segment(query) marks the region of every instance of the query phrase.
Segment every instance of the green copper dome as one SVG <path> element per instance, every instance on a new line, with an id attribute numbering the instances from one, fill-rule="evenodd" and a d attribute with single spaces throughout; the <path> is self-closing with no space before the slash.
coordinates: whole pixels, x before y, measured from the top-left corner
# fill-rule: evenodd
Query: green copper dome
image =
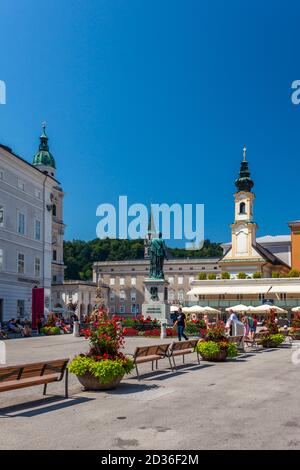
<path id="1" fill-rule="evenodd" d="M 38 166 L 42 165 L 51 167 L 55 169 L 56 167 L 54 158 L 52 154 L 50 153 L 48 143 L 48 136 L 46 135 L 45 128 L 45 124 L 43 124 L 43 131 L 40 137 L 40 143 L 38 152 L 35 155 L 33 160 L 33 164 L 34 166 Z"/>
<path id="2" fill-rule="evenodd" d="M 235 181 L 235 185 L 239 193 L 241 191 L 250 192 L 254 185 L 254 183 L 252 179 L 251 180 L 250 172 L 248 167 L 248 163 L 246 159 L 246 147 L 244 147 L 243 152 L 243 161 L 241 162 L 241 166 L 239 176 Z"/>

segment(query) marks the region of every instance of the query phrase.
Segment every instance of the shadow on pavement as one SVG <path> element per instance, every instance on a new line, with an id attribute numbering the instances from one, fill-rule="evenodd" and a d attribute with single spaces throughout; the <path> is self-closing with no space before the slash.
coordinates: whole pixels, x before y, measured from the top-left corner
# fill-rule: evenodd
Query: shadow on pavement
<path id="1" fill-rule="evenodd" d="M 77 405 L 93 400 L 94 398 L 81 397 L 75 398 L 70 398 L 66 399 L 63 397 L 54 396 L 56 397 L 50 397 L 10 406 L 0 409 L 0 418 L 30 417 L 43 414 Z"/>

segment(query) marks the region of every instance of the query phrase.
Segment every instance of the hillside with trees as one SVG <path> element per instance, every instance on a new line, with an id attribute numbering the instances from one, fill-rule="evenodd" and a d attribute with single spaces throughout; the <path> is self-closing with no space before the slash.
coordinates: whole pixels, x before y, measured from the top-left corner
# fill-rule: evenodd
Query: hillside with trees
<path id="1" fill-rule="evenodd" d="M 66 280 L 74 279 L 87 280 L 92 279 L 92 264 L 97 261 L 111 261 L 122 260 L 143 259 L 144 255 L 144 240 L 132 240 L 108 239 L 103 240 L 95 239 L 90 241 L 74 240 L 64 242 L 64 261 L 66 266 L 65 275 Z M 169 258 L 198 258 L 221 257 L 222 253 L 222 249 L 219 243 L 212 243 L 208 240 L 206 240 L 201 250 L 186 250 L 183 248 L 168 248 Z"/>

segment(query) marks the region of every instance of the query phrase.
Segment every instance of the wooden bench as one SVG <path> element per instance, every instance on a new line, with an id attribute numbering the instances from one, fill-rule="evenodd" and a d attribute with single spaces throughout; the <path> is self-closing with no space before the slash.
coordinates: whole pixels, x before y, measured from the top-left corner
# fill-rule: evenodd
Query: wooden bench
<path id="1" fill-rule="evenodd" d="M 174 370 L 175 369 L 176 371 L 176 368 L 175 357 L 182 356 L 183 360 L 183 364 L 185 361 L 185 355 L 188 354 L 195 352 L 197 355 L 198 364 L 200 364 L 200 356 L 198 352 L 195 348 L 199 340 L 195 339 L 196 340 L 190 340 L 174 342 L 170 345 L 168 352 L 169 357 L 173 359 Z M 171 365 L 172 369 L 173 371 L 173 367 Z"/>
<path id="2" fill-rule="evenodd" d="M 68 398 L 68 371 L 67 366 L 69 359 L 57 359 L 59 360 L 54 360 L 35 363 L 23 364 L 14 366 L 0 367 L 0 392 L 8 391 L 39 385 L 44 385 L 43 391 L 43 395 L 46 395 L 46 392 L 48 383 L 61 381 L 65 375 L 65 397 Z"/>
<path id="3" fill-rule="evenodd" d="M 154 345 L 143 347 L 137 347 L 133 355 L 132 355 L 138 378 L 140 380 L 138 368 L 138 364 L 150 362 L 152 363 L 152 372 L 154 369 L 154 361 L 156 364 L 156 370 L 158 367 L 158 360 L 168 357 L 172 370 L 172 364 L 170 358 L 167 353 L 170 345 L 169 343 L 167 344 Z"/>
<path id="4" fill-rule="evenodd" d="M 270 334 L 269 333 L 268 331 L 262 331 L 255 333 L 255 334 L 253 338 L 246 336 L 244 338 L 244 343 L 253 347 L 257 350 L 258 350 L 259 342 L 261 340 L 266 336 Z"/>

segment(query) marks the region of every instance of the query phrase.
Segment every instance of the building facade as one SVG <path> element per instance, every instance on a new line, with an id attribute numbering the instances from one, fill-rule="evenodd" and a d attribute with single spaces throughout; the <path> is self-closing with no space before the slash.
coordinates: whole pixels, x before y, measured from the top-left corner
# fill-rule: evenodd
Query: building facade
<path id="1" fill-rule="evenodd" d="M 102 283 L 109 286 L 108 297 L 108 305 L 110 313 L 127 314 L 135 315 L 141 313 L 141 307 L 144 300 L 144 280 L 149 274 L 149 259 L 140 260 L 116 261 L 97 262 L 93 264 L 93 280 L 95 284 Z M 191 284 L 198 276 L 201 271 L 207 274 L 220 274 L 220 269 L 218 263 L 218 258 L 206 259 L 189 258 L 191 259 L 173 259 L 165 261 L 164 267 L 165 279 L 169 282 L 168 293 L 168 301 L 172 304 L 183 304 L 188 298 L 187 293 L 190 289 Z"/>
<path id="2" fill-rule="evenodd" d="M 52 286 L 52 305 L 53 309 L 60 308 L 64 311 L 70 310 L 70 303 L 77 307 L 76 308 L 75 312 L 82 321 L 84 315 L 91 314 L 95 306 L 97 299 L 97 287 L 96 283 L 88 281 L 65 281 L 60 284 L 57 283 Z M 103 300 L 107 305 L 107 297 Z"/>
<path id="3" fill-rule="evenodd" d="M 60 225 L 61 235 L 57 242 L 59 246 L 59 274 L 55 271 L 56 264 L 53 259 L 53 243 L 55 234 L 57 230 L 53 213 L 53 202 L 57 197 L 62 211 L 63 193 L 59 184 L 55 177 L 55 161 L 49 151 L 48 140 L 43 127 L 43 132 L 40 138 L 40 146 L 32 164 L 17 155 L 8 146 L 0 145 L 0 321 L 5 321 L 11 318 L 31 318 L 32 296 L 32 290 L 35 286 L 44 288 L 44 304 L 46 313 L 51 307 L 51 285 L 54 273 L 63 278 L 63 260 L 62 256 L 63 224 Z M 40 153 L 40 161 L 36 158 Z"/>

